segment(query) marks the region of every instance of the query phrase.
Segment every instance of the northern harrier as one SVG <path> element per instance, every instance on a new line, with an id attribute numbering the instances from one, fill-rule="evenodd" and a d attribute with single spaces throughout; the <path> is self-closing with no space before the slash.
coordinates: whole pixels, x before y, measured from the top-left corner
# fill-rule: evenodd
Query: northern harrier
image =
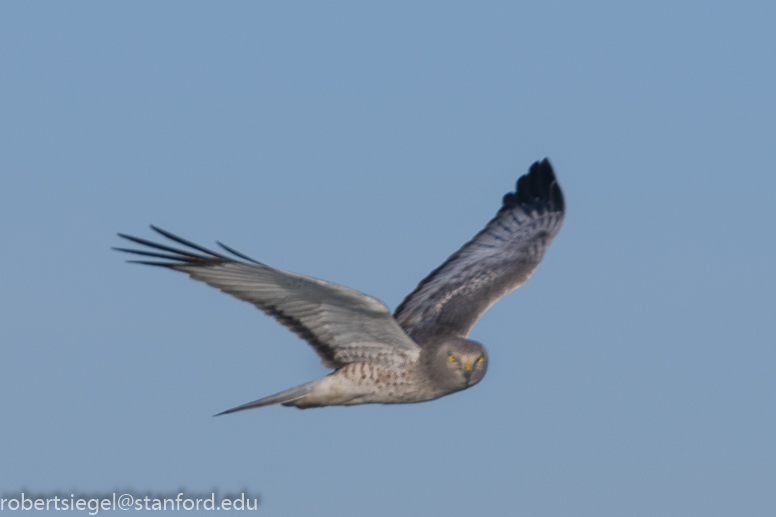
<path id="1" fill-rule="evenodd" d="M 528 173 L 518 179 L 516 191 L 505 194 L 501 209 L 485 228 L 429 275 L 399 306 L 393 316 L 382 301 L 342 286 L 269 267 L 219 242 L 219 246 L 232 257 L 197 245 L 152 225 L 153 230 L 184 247 L 180 249 L 124 234 L 118 236 L 147 247 L 143 249 L 114 248 L 120 251 L 155 258 L 131 262 L 164 267 L 187 273 L 193 278 L 253 304 L 307 341 L 319 355 L 324 365 L 336 370 L 322 378 L 226 411 L 222 414 L 277 404 L 301 408 L 372 403 L 410 403 L 431 400 L 472 386 L 484 377 L 488 363 L 487 351 L 482 345 L 466 338 L 476 321 L 495 302 L 527 281 L 540 262 L 564 220 L 564 200 L 549 160 L 532 164 Z"/>

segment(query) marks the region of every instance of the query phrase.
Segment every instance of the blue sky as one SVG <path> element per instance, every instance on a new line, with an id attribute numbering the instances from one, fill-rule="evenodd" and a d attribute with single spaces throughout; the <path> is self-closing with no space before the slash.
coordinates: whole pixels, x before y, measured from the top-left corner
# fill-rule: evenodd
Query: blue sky
<path id="1" fill-rule="evenodd" d="M 771 2 L 529 3 L 423 2 L 39 3 L 4 3 L 0 20 L 0 272 L 0 491 L 104 493 L 122 489 L 157 493 L 249 490 L 262 495 L 262 515 L 481 515 L 672 516 L 772 515 L 776 510 L 776 209 L 776 34 L 776 8 Z M 336 282 L 379 297 L 394 309 L 421 279 L 484 226 L 533 160 L 552 159 L 568 203 L 565 225 L 532 280 L 488 311 L 470 335 L 490 349 L 490 372 L 475 388 L 423 405 L 299 409 L 275 407 L 212 419 L 212 414 L 326 374 L 308 345 L 254 308 L 173 272 L 127 265 L 110 247 L 121 245 L 117 231 L 151 238 L 149 222 L 208 246 L 218 239 L 273 266 Z"/>

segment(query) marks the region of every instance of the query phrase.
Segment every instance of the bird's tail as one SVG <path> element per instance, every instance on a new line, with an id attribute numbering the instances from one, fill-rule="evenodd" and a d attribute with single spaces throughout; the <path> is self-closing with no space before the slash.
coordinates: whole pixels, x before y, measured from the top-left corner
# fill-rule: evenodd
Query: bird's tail
<path id="1" fill-rule="evenodd" d="M 218 416 L 246 410 L 278 404 L 292 405 L 291 403 L 311 393 L 322 379 L 318 379 L 289 389 L 267 397 L 224 411 L 214 416 Z"/>

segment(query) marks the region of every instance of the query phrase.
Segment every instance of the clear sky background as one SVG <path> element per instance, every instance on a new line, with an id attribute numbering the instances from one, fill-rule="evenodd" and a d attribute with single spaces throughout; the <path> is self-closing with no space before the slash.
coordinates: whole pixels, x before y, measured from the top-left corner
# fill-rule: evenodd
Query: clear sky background
<path id="1" fill-rule="evenodd" d="M 143 2 L 4 2 L 0 12 L 0 491 L 7 493 L 173 492 L 250 491 L 262 495 L 262 515 L 773 516 L 776 512 L 776 6 L 773 2 L 540 2 Z M 270 265 L 347 285 L 396 307 L 421 279 L 484 226 L 531 163 L 548 155 L 552 160 L 568 202 L 565 224 L 531 282 L 492 307 L 470 335 L 490 349 L 491 367 L 483 382 L 470 390 L 420 405 L 308 409 L 273 407 L 213 419 L 212 414 L 321 376 L 327 372 L 308 345 L 253 307 L 172 272 L 123 263 L 116 231 L 151 238 L 150 222 L 210 247 L 218 239 Z"/>

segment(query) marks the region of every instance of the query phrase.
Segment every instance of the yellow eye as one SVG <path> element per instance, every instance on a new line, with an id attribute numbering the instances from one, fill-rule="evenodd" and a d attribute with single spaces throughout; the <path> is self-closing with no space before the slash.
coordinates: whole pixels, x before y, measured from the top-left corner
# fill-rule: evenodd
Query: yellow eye
<path id="1" fill-rule="evenodd" d="M 450 355 L 448 358 L 449 362 L 455 362 L 456 359 L 455 359 L 454 355 Z"/>
<path id="2" fill-rule="evenodd" d="M 482 356 L 478 358 L 477 363 L 481 363 L 484 362 L 484 356 L 483 358 Z"/>

